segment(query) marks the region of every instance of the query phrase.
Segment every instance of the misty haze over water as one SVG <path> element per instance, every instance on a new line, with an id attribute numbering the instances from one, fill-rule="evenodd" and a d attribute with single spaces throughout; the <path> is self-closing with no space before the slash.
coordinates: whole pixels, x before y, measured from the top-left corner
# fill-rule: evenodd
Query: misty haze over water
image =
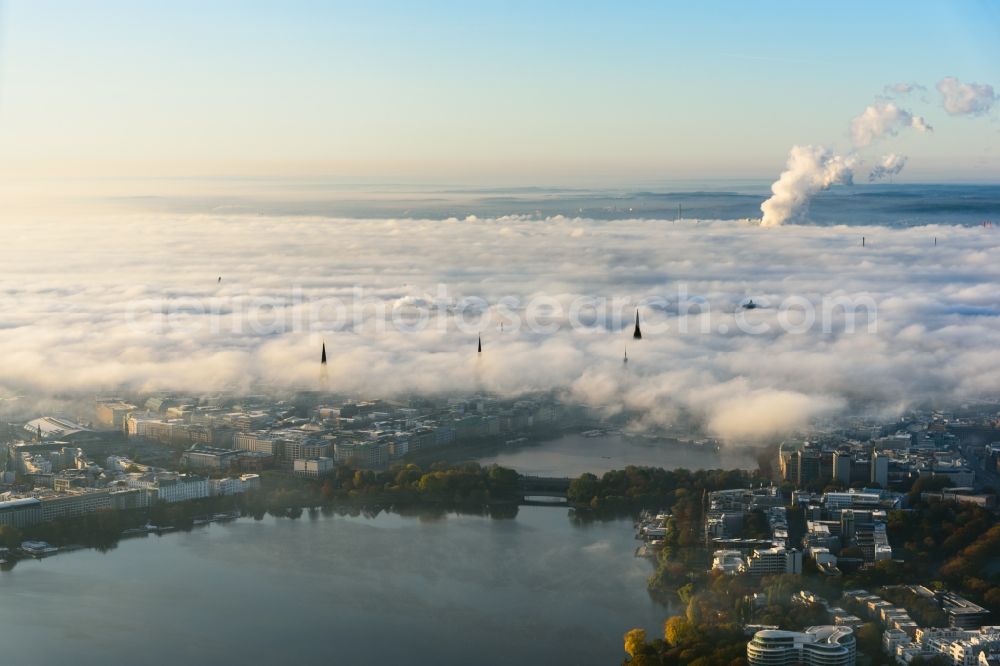
<path id="1" fill-rule="evenodd" d="M 236 179 L 219 182 L 220 191 L 232 190 L 232 195 L 201 196 L 190 194 L 113 198 L 117 204 L 155 211 L 237 213 L 273 215 L 323 215 L 378 218 L 397 217 L 436 219 L 474 215 L 481 217 L 513 215 L 582 217 L 600 220 L 639 218 L 674 220 L 679 215 L 686 219 L 755 219 L 761 216 L 760 204 L 770 196 L 769 181 L 697 181 L 675 187 L 587 188 L 529 187 L 494 188 L 400 185 L 355 185 L 303 180 L 272 180 L 250 181 Z M 839 187 L 817 193 L 811 200 L 806 222 L 821 225 L 861 225 L 912 226 L 932 224 L 980 225 L 983 221 L 1000 219 L 1000 184 L 870 184 L 851 187 Z"/>

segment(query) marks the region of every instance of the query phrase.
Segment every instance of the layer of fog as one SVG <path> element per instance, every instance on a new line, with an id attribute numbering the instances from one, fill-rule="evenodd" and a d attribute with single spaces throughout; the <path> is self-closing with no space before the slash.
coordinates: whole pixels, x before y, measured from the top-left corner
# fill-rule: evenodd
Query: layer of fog
<path id="1" fill-rule="evenodd" d="M 124 215 L 84 218 L 30 216 L 6 222 L 0 253 L 0 384 L 5 396 L 109 393 L 126 389 L 175 389 L 197 393 L 264 382 L 278 386 L 316 388 L 319 382 L 319 348 L 324 339 L 329 353 L 329 388 L 357 397 L 382 397 L 414 392 L 448 393 L 487 390 L 509 395 L 546 389 L 609 411 L 634 410 L 647 424 L 670 424 L 681 411 L 693 415 L 719 436 L 738 441 L 784 434 L 817 417 L 876 411 L 891 416 L 915 404 L 946 405 L 1000 393 L 998 234 L 989 229 L 945 226 L 916 228 L 784 226 L 779 233 L 740 222 L 505 218 L 449 220 L 289 218 L 231 215 Z M 862 311 L 855 332 L 847 332 L 838 309 L 824 331 L 821 320 L 804 333 L 782 330 L 779 306 L 791 296 L 813 303 L 842 296 L 877 303 L 877 329 L 869 331 Z M 622 318 L 582 329 L 562 324 L 553 331 L 533 331 L 523 323 L 523 305 L 541 297 L 553 299 L 566 311 L 582 297 L 619 300 Z M 443 331 L 433 322 L 422 332 L 375 327 L 376 302 L 383 302 L 406 323 L 419 305 L 431 304 L 450 313 Z M 334 326 L 338 303 L 349 304 L 359 290 L 368 302 L 361 321 Z M 476 306 L 464 309 L 466 324 L 459 328 L 460 300 L 471 296 L 490 303 L 491 322 L 476 322 Z M 644 339 L 631 340 L 633 309 L 642 302 Z M 771 329 L 760 336 L 741 332 L 737 316 Z M 507 296 L 505 330 L 499 332 L 497 303 Z M 740 306 L 749 297 L 762 306 L 752 311 Z M 480 332 L 485 351 L 475 353 Z M 679 330 L 685 308 L 687 331 Z M 621 361 L 627 343 L 629 364 Z"/>

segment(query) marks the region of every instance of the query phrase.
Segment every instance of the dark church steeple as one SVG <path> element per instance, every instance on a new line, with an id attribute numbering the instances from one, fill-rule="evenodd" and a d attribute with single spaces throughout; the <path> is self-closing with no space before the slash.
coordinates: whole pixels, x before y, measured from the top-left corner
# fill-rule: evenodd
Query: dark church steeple
<path id="1" fill-rule="evenodd" d="M 642 339 L 642 334 L 640 329 L 639 312 L 637 308 L 636 313 L 635 322 L 635 326 L 633 336 L 634 339 Z"/>
<path id="2" fill-rule="evenodd" d="M 327 355 L 325 345 L 325 339 L 322 344 L 321 357 L 321 365 L 319 381 L 321 390 L 325 391 L 328 390 L 329 380 L 328 372 Z"/>
<path id="3" fill-rule="evenodd" d="M 481 336 L 479 336 L 478 343 L 477 353 L 482 353 L 482 347 Z"/>

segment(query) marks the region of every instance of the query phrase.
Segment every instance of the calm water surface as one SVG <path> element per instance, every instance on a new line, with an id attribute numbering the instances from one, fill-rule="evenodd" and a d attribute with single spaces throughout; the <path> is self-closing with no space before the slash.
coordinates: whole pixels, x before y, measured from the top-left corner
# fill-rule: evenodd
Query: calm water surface
<path id="1" fill-rule="evenodd" d="M 580 524 L 565 508 L 522 507 L 514 520 L 462 515 L 407 517 L 384 513 L 372 518 L 304 514 L 300 519 L 245 519 L 162 536 L 125 540 L 111 552 L 81 551 L 21 562 L 0 576 L 0 630 L 4 664 L 121 664 L 382 663 L 493 664 L 534 663 L 585 664 L 620 663 L 623 632 L 638 625 L 658 636 L 668 610 L 651 602 L 644 586 L 652 566 L 632 555 L 636 545 L 630 520 Z"/>
<path id="2" fill-rule="evenodd" d="M 477 459 L 483 464 L 495 463 L 515 469 L 524 474 L 542 476 L 575 477 L 585 472 L 600 474 L 613 469 L 621 469 L 628 465 L 663 467 L 667 469 L 683 468 L 692 469 L 736 468 L 755 469 L 757 465 L 754 449 L 726 448 L 720 452 L 677 442 L 609 434 L 598 437 L 589 437 L 573 434 L 539 444 L 512 448 L 508 451 Z"/>

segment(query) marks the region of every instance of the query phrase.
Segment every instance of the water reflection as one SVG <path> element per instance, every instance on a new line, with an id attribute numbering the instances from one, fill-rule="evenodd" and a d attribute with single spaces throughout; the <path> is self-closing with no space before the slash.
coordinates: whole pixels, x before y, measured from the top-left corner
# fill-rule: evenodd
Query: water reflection
<path id="1" fill-rule="evenodd" d="M 12 663 L 49 663 L 70 659 L 77 665 L 131 663 L 141 654 L 143 663 L 163 664 L 186 660 L 196 663 L 398 663 L 615 663 L 622 658 L 622 633 L 633 626 L 643 626 L 656 636 L 668 611 L 650 601 L 645 589 L 650 563 L 633 557 L 635 545 L 631 520 L 580 521 L 562 507 L 516 507 L 479 516 L 441 511 L 380 512 L 350 515 L 322 509 L 296 520 L 266 516 L 258 520 L 247 518 L 163 536 L 126 540 L 108 554 L 80 551 L 39 561 L 27 560 L 0 576 L 0 626 L 7 637 L 4 657 Z"/>

